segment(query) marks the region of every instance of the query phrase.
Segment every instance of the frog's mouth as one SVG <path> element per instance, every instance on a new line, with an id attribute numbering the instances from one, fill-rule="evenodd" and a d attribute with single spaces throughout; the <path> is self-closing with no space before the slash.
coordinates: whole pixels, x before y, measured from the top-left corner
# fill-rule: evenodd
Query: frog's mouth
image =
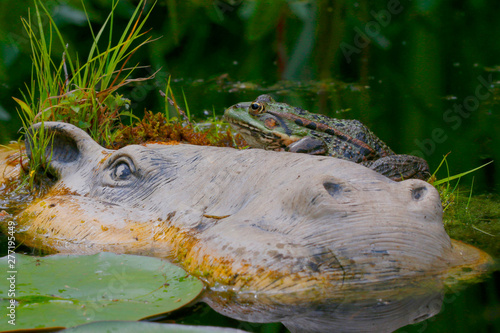
<path id="1" fill-rule="evenodd" d="M 283 141 L 283 134 L 270 131 L 264 131 L 260 128 L 249 123 L 241 122 L 232 119 L 228 121 L 234 129 L 243 136 L 243 137 L 248 144 L 253 147 L 257 147 L 270 150 L 278 150 L 283 148 L 287 146 Z"/>

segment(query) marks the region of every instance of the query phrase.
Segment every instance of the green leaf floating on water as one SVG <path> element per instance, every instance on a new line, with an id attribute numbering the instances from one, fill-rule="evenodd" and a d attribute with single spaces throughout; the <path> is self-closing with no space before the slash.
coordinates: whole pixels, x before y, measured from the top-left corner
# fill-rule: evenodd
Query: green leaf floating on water
<path id="1" fill-rule="evenodd" d="M 96 255 L 81 256 L 69 255 L 56 255 L 44 257 L 36 257 L 16 254 L 14 267 L 9 266 L 14 263 L 6 257 L 0 258 L 0 269 L 5 277 L 0 280 L 0 300 L 1 312 L 0 331 L 27 328 L 35 328 L 61 326 L 69 327 L 100 320 L 135 320 L 175 310 L 187 304 L 197 297 L 203 289 L 203 284 L 197 279 L 188 275 L 184 270 L 164 260 L 155 258 L 131 255 L 120 255 L 109 253 L 101 253 Z M 11 285 L 8 279 L 11 275 L 15 275 L 15 298 L 19 303 L 15 311 L 15 327 L 9 324 L 8 309 L 10 298 L 8 294 Z M 18 272 L 13 274 L 7 272 L 13 270 Z"/>
<path id="2" fill-rule="evenodd" d="M 98 322 L 79 326 L 60 331 L 66 333 L 83 333 L 106 332 L 134 333 L 139 332 L 146 333 L 243 333 L 247 332 L 238 329 L 204 326 L 179 325 L 177 324 L 165 324 L 145 322 L 114 321 L 112 322 Z"/>

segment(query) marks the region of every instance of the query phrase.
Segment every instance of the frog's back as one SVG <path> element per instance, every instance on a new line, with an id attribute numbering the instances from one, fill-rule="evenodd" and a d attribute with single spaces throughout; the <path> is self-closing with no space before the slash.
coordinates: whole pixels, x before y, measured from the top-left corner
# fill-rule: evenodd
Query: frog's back
<path id="1" fill-rule="evenodd" d="M 311 132 L 312 135 L 318 136 L 323 138 L 329 147 L 328 155 L 330 156 L 352 160 L 358 163 L 375 160 L 384 156 L 394 155 L 394 152 L 370 130 L 362 123 L 355 119 L 345 119 L 331 118 L 325 115 L 312 113 L 295 106 L 294 112 L 301 117 L 307 118 L 324 126 L 317 126 L 317 129 Z M 370 148 L 368 149 L 362 149 L 362 145 Z"/>

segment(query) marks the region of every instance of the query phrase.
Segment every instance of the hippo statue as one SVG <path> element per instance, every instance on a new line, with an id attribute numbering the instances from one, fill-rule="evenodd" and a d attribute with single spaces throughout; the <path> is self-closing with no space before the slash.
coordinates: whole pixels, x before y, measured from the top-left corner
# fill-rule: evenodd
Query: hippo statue
<path id="1" fill-rule="evenodd" d="M 346 294 L 363 296 L 368 285 L 394 286 L 426 276 L 446 276 L 451 271 L 471 267 L 486 267 L 490 259 L 482 251 L 449 238 L 443 227 L 441 202 L 437 190 L 427 182 L 415 179 L 395 182 L 362 165 L 330 157 L 268 151 L 258 149 L 244 150 L 183 144 L 156 144 L 130 145 L 118 150 L 104 149 L 77 127 L 66 123 L 44 122 L 44 129 L 55 136 L 45 153 L 52 158 L 46 167 L 48 174 L 57 179 L 49 191 L 12 217 L 18 224 L 16 240 L 26 245 L 49 252 L 88 254 L 106 251 L 168 258 L 205 282 L 211 291 L 232 294 L 256 308 L 263 304 L 305 304 L 344 299 Z M 0 168 L 0 184 L 18 172 L 4 151 Z M 28 137 L 26 151 L 29 157 L 33 148 Z"/>

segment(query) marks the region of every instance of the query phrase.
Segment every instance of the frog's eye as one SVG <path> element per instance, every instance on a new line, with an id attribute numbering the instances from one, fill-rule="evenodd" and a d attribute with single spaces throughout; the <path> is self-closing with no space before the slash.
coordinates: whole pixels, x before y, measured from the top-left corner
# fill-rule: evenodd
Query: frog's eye
<path id="1" fill-rule="evenodd" d="M 254 102 L 250 105 L 249 109 L 249 113 L 253 115 L 257 115 L 264 112 L 265 110 L 264 103 Z"/>

